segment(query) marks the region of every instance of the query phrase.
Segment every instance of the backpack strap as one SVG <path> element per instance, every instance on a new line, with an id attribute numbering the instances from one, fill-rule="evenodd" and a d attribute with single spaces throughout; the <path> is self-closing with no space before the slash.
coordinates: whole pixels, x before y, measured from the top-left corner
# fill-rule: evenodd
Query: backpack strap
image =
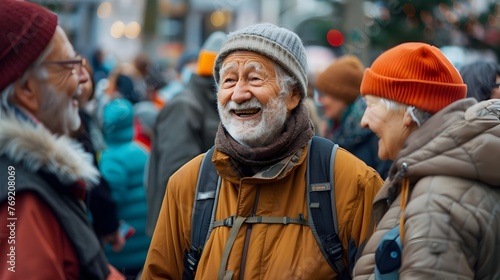
<path id="1" fill-rule="evenodd" d="M 301 215 L 297 218 L 289 217 L 248 217 L 238 223 L 237 229 L 241 223 L 272 223 L 309 225 L 321 251 L 329 264 L 339 276 L 338 279 L 350 279 L 342 259 L 342 245 L 338 235 L 338 226 L 335 203 L 334 182 L 334 162 L 338 145 L 324 138 L 314 136 L 309 143 L 307 169 L 306 173 L 308 213 L 309 219 L 305 220 Z M 233 227 L 236 217 L 232 216 L 220 221 L 214 221 L 215 214 L 221 181 L 211 160 L 214 150 L 213 146 L 203 158 L 199 172 L 196 190 L 196 197 L 193 208 L 191 227 L 191 245 L 189 251 L 185 252 L 184 259 L 184 265 L 183 280 L 194 279 L 195 272 L 202 253 L 203 247 L 214 227 L 224 226 Z"/>
<path id="2" fill-rule="evenodd" d="M 338 225 L 335 201 L 334 176 L 334 166 L 336 153 L 338 145 L 327 139 L 315 136 L 311 140 L 308 147 L 308 165 L 306 173 L 307 187 L 307 200 L 309 212 L 308 217 L 309 225 L 315 237 L 321 251 L 329 264 L 339 276 L 339 279 L 343 279 L 348 276 L 342 257 L 342 245 L 338 233 Z"/>
<path id="3" fill-rule="evenodd" d="M 202 253 L 203 248 L 213 228 L 213 224 L 221 181 L 218 175 L 214 165 L 211 160 L 214 152 L 214 147 L 211 147 L 203 157 L 199 172 L 194 203 L 192 212 L 191 231 L 191 243 L 189 251 L 185 252 L 184 259 L 184 263 L 183 280 L 194 279 L 195 272 Z"/>

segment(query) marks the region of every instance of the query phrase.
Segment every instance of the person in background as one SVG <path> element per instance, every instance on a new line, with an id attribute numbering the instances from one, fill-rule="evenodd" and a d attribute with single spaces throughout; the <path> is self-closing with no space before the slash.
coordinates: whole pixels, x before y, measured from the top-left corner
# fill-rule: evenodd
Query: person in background
<path id="1" fill-rule="evenodd" d="M 170 177 L 177 169 L 196 156 L 206 151 L 213 146 L 216 132 L 220 121 L 217 110 L 216 103 L 215 83 L 212 75 L 215 58 L 226 37 L 225 33 L 218 31 L 211 34 L 204 43 L 199 53 L 196 72 L 192 74 L 190 79 L 184 90 L 170 101 L 160 112 L 157 118 L 153 133 L 155 138 L 153 142 L 151 156 L 149 160 L 147 186 L 148 210 L 147 232 L 152 236 L 165 193 L 166 186 Z"/>
<path id="2" fill-rule="evenodd" d="M 94 187 L 89 190 L 86 200 L 95 232 L 104 244 L 111 244 L 114 251 L 120 251 L 125 243 L 125 239 L 120 234 L 119 229 L 119 222 L 117 214 L 116 205 L 111 197 L 111 190 L 106 180 L 100 176 L 99 181 Z M 82 68 L 83 74 L 88 77 L 87 81 L 81 85 L 81 93 L 77 98 L 79 106 L 78 112 L 81 120 L 80 128 L 70 134 L 82 145 L 84 151 L 91 154 L 93 158 L 93 164 L 98 169 L 98 158 L 101 151 L 105 149 L 105 145 L 101 130 L 98 127 L 92 115 L 87 112 L 85 108 L 89 100 L 93 99 L 94 89 L 92 70 L 90 64 L 85 64 Z"/>
<path id="3" fill-rule="evenodd" d="M 354 269 L 354 279 L 500 279 L 500 174 L 497 169 L 500 156 L 500 99 L 491 99 L 479 103 L 473 98 L 466 98 L 467 86 L 456 69 L 436 47 L 423 43 L 402 43 L 382 53 L 365 72 L 361 85 L 361 93 L 368 104 L 361 121 L 362 126 L 370 129 L 380 137 L 378 154 L 381 159 L 394 161 L 384 185 L 375 198 L 373 208 L 376 230 L 367 243 Z"/>
<path id="4" fill-rule="evenodd" d="M 182 92 L 189 81 L 192 74 L 196 71 L 199 51 L 185 50 L 181 55 L 176 64 L 175 67 L 176 68 L 172 67 L 169 75 L 170 79 L 168 79 L 167 85 L 158 90 L 159 96 L 167 103 L 174 97 L 181 92 Z"/>
<path id="5" fill-rule="evenodd" d="M 460 66 L 459 71 L 465 84 L 467 84 L 467 97 L 472 97 L 479 101 L 495 98 L 500 98 L 500 65 L 494 62 L 480 61 Z"/>
<path id="6" fill-rule="evenodd" d="M 97 49 L 92 53 L 91 60 L 91 65 L 93 70 L 92 78 L 95 84 L 97 84 L 101 79 L 105 79 L 108 77 L 109 73 L 109 69 L 106 68 L 104 64 L 104 54 L 103 50 L 99 49 Z"/>
<path id="7" fill-rule="evenodd" d="M 308 84 L 307 97 L 304 102 L 309 111 L 311 120 L 315 130 L 315 135 L 320 136 L 324 136 L 325 122 L 322 110 L 320 110 L 320 104 L 317 99 L 317 93 L 315 87 L 317 76 L 322 72 L 335 60 L 336 56 L 334 52 L 329 48 L 322 46 L 314 45 L 305 46 L 308 67 L 307 72 Z"/>
<path id="8" fill-rule="evenodd" d="M 147 101 L 142 101 L 135 104 L 133 109 L 134 113 L 134 142 L 138 143 L 144 147 L 149 153 L 151 150 L 151 142 L 154 136 L 154 127 L 159 111 L 158 107 L 152 101 L 146 100 Z"/>
<path id="9" fill-rule="evenodd" d="M 80 144 L 70 137 L 70 133 L 80 126 L 77 98 L 81 92 L 80 86 L 89 79 L 82 70 L 83 58 L 77 54 L 62 28 L 58 24 L 58 16 L 37 4 L 21 1 L 4 0 L 1 4 L 0 16 L 0 169 L 2 173 L 0 183 L 0 217 L 3 222 L 0 228 L 0 279 L 124 279 L 122 275 L 108 263 L 97 237 L 88 218 L 83 202 L 89 187 L 99 182 L 99 172 L 92 163 L 92 156 L 85 152 Z"/>
<path id="10" fill-rule="evenodd" d="M 148 157 L 148 152 L 139 145 L 133 141 L 133 106 L 129 101 L 123 98 L 116 98 L 104 106 L 103 117 L 103 135 L 108 148 L 102 154 L 99 166 L 100 171 L 109 184 L 112 196 L 117 206 L 118 218 L 124 223 L 135 229 L 135 234 L 130 237 L 121 251 L 116 252 L 107 247 L 106 254 L 110 262 L 129 279 L 134 279 L 143 267 L 150 241 L 145 232 L 146 220 L 146 201 L 144 183 L 144 172 Z"/>
<path id="11" fill-rule="evenodd" d="M 165 102 L 163 99 L 161 99 L 158 93 L 158 90 L 166 85 L 164 79 L 154 66 L 151 60 L 147 54 L 141 53 L 134 58 L 133 64 L 139 73 L 143 81 L 142 85 L 145 85 L 146 96 L 141 101 L 147 100 L 152 102 L 156 106 L 158 110 L 164 106 Z"/>
<path id="12" fill-rule="evenodd" d="M 366 104 L 359 91 L 363 75 L 364 67 L 359 59 L 355 56 L 351 55 L 347 55 L 334 60 L 326 69 L 317 76 L 315 86 L 319 94 L 319 100 L 322 105 L 324 117 L 329 120 L 329 127 L 322 135 L 336 143 L 362 160 L 369 166 L 373 167 L 384 179 L 387 176 L 391 161 L 383 161 L 378 158 L 378 137 L 370 129 L 361 127 L 360 123 L 363 113 L 366 108 Z"/>
<path id="13" fill-rule="evenodd" d="M 231 216 L 235 219 L 234 227 L 219 226 L 213 229 L 202 252 L 195 274 L 197 279 L 337 279 L 337 275 L 321 252 L 312 229 L 307 225 L 296 223 L 288 223 L 286 218 L 307 216 L 306 174 L 308 155 L 308 144 L 315 133 L 307 110 L 302 102 L 307 94 L 306 57 L 304 47 L 298 35 L 287 29 L 267 23 L 261 23 L 245 27 L 230 33 L 219 51 L 215 60 L 213 73 L 217 86 L 217 105 L 221 121 L 215 139 L 215 149 L 211 159 L 221 180 L 217 206 L 215 210 L 215 220 L 222 221 Z M 184 271 L 183 259 L 190 247 L 191 216 L 202 154 L 188 162 L 169 178 L 165 196 L 141 279 L 181 279 Z M 338 231 L 347 273 L 353 266 L 353 256 L 371 232 L 371 203 L 375 194 L 384 182 L 372 168 L 340 147 L 336 153 L 334 171 L 335 201 L 326 202 L 336 206 L 339 227 Z M 248 217 L 264 218 L 275 217 L 284 223 L 244 223 Z"/>

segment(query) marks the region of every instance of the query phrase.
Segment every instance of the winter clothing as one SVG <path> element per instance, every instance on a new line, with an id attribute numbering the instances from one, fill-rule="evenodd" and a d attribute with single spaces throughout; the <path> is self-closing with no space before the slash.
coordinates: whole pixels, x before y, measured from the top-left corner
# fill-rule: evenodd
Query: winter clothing
<path id="1" fill-rule="evenodd" d="M 388 160 L 383 161 L 378 158 L 378 144 L 379 140 L 378 136 L 369 129 L 361 127 L 360 122 L 366 107 L 366 101 L 359 95 L 355 102 L 351 103 L 347 108 L 342 117 L 342 121 L 334 129 L 331 134 L 324 136 L 326 137 L 364 161 L 367 165 L 374 168 L 383 178 L 387 177 L 392 161 Z"/>
<path id="2" fill-rule="evenodd" d="M 140 122 L 144 130 L 148 132 L 152 132 L 159 111 L 153 102 L 149 101 L 142 101 L 135 104 L 133 109 L 134 113 L 134 117 Z"/>
<path id="3" fill-rule="evenodd" d="M 9 112 L 2 111 L 0 121 L 0 169 L 7 173 L 0 182 L 0 219 L 14 224 L 12 228 L 4 226 L 0 228 L 0 247 L 2 251 L 0 255 L 0 279 L 32 279 L 34 274 L 40 279 L 105 279 L 110 273 L 106 259 L 89 221 L 82 200 L 86 191 L 86 187 L 97 182 L 99 173 L 92 163 L 91 155 L 83 152 L 81 146 L 66 136 L 59 137 L 52 134 L 41 124 L 34 124 L 24 115 L 15 116 Z M 15 274 L 8 270 L 11 258 L 7 255 L 13 247 L 15 252 Z M 7 238 L 13 236 L 11 232 L 15 232 L 15 239 Z M 15 197 L 14 203 L 7 197 Z M 10 222 L 8 218 L 17 218 Z M 23 111 L 17 110 L 19 115 Z"/>
<path id="4" fill-rule="evenodd" d="M 134 142 L 135 142 L 143 146 L 149 153 L 151 150 L 151 140 L 156 119 L 159 113 L 159 110 L 153 101 L 140 101 L 134 105 Z"/>
<path id="5" fill-rule="evenodd" d="M 361 93 L 363 96 L 368 94 L 392 100 L 407 105 L 414 106 L 432 114 L 437 112 L 453 102 L 465 97 L 467 88 L 459 74 L 454 67 L 441 52 L 438 48 L 422 43 L 403 43 L 381 54 L 374 62 L 371 67 L 366 69 L 361 86 Z"/>
<path id="6" fill-rule="evenodd" d="M 357 57 L 350 55 L 344 56 L 336 60 L 327 67 L 324 71 L 320 73 L 316 79 L 315 86 L 321 93 L 329 95 L 348 104 L 352 103 L 357 99 L 360 94 L 360 87 L 363 76 L 364 67 Z"/>
<path id="7" fill-rule="evenodd" d="M 0 11 L 0 93 L 9 85 L 21 77 L 26 70 L 31 66 L 46 48 L 53 36 L 58 22 L 57 15 L 39 5 L 23 1 L 5 0 L 2 4 Z"/>
<path id="8" fill-rule="evenodd" d="M 214 143 L 215 135 L 220 121 L 216 104 L 215 84 L 211 76 L 205 77 L 193 74 L 187 86 L 183 92 L 172 99 L 160 112 L 155 125 L 151 156 L 148 167 L 147 194 L 148 207 L 147 230 L 149 236 L 153 233 L 160 210 L 168 180 L 173 173 L 183 165 L 196 156 L 207 151 Z"/>
<path id="9" fill-rule="evenodd" d="M 239 172 L 243 169 L 234 165 L 235 161 L 217 148 L 212 159 L 222 180 L 215 219 L 222 220 L 232 215 L 239 216 L 282 216 L 297 217 L 302 214 L 307 218 L 305 175 L 306 169 L 307 147 L 299 149 L 292 155 L 271 166 L 265 167 L 252 176 L 242 177 Z M 227 269 L 233 271 L 236 278 L 251 279 L 287 279 L 295 277 L 302 279 L 335 279 L 336 275 L 324 258 L 309 227 L 297 225 L 267 224 L 256 224 L 252 226 L 244 224 L 239 232 L 230 254 Z M 202 157 L 198 156 L 176 172 L 169 181 L 165 198 L 144 270 L 143 279 L 180 279 L 183 269 L 182 256 L 189 247 L 189 233 L 196 182 Z M 345 258 L 350 254 L 355 254 L 355 250 L 368 236 L 372 228 L 368 216 L 372 214 L 370 205 L 373 197 L 383 182 L 373 170 L 344 150 L 338 149 L 335 166 L 335 189 L 339 231 Z M 219 227 L 214 229 L 205 247 L 196 273 L 197 279 L 217 279 L 217 269 L 221 262 L 223 248 L 231 228 Z"/>
<path id="10" fill-rule="evenodd" d="M 307 59 L 304 47 L 300 38 L 293 32 L 285 28 L 279 27 L 269 23 L 260 23 L 243 28 L 230 33 L 224 45 L 220 50 L 217 56 L 214 67 L 214 77 L 217 84 L 220 79 L 219 72 L 225 58 L 231 53 L 237 51 L 249 51 L 261 54 L 271 59 L 295 79 L 303 98 L 307 97 Z"/>
<path id="11" fill-rule="evenodd" d="M 116 202 L 119 219 L 134 227 L 136 231 L 134 235 L 128 239 L 123 249 L 119 252 L 114 252 L 107 248 L 106 253 L 111 264 L 126 275 L 130 272 L 137 273 L 143 265 L 149 245 L 151 239 L 145 234 L 146 208 L 146 200 L 144 186 L 144 171 L 148 156 L 147 152 L 138 145 L 132 141 L 133 137 L 133 108 L 131 103 L 124 99 L 116 99 L 104 106 L 103 119 L 103 133 L 108 149 L 103 152 L 100 162 L 99 168 L 110 186 L 113 198 Z"/>
<path id="12" fill-rule="evenodd" d="M 111 190 L 106 180 L 101 176 L 98 183 L 89 191 L 86 200 L 90 213 L 93 226 L 97 236 L 102 237 L 117 231 L 119 224 L 115 203 L 111 197 Z M 98 167 L 97 153 L 102 149 L 97 149 L 94 142 L 104 144 L 101 131 L 97 127 L 92 116 L 88 114 L 85 110 L 80 109 L 79 114 L 81 121 L 81 127 L 74 133 L 74 137 L 78 142 L 82 144 L 84 151 L 92 155 L 92 161 L 95 167 Z"/>
<path id="13" fill-rule="evenodd" d="M 221 124 L 215 140 L 215 150 L 212 160 L 221 179 L 221 183 L 215 220 L 222 220 L 232 215 L 245 217 L 254 216 L 281 216 L 298 217 L 302 214 L 307 219 L 306 178 L 307 146 L 308 141 L 314 134 L 304 106 L 299 104 L 285 124 L 284 133 L 269 147 L 247 148 L 233 140 Z M 251 226 L 244 224 L 238 233 L 225 269 L 234 273 L 234 277 L 248 279 L 272 279 L 297 277 L 303 279 L 335 279 L 336 275 L 322 255 L 311 230 L 308 226 L 275 224 L 256 224 Z M 191 215 L 200 164 L 202 157 L 198 156 L 178 170 L 169 180 L 166 193 L 144 270 L 143 279 L 157 279 L 163 277 L 180 280 L 183 270 L 182 256 L 189 247 Z M 335 189 L 339 234 L 344 251 L 343 255 L 346 261 L 356 254 L 356 249 L 369 235 L 371 231 L 370 220 L 367 215 L 371 215 L 370 205 L 373 197 L 383 182 L 375 171 L 343 149 L 338 149 L 335 162 Z M 197 279 L 217 279 L 219 265 L 221 265 L 224 246 L 231 228 L 219 227 L 213 230 L 203 252 L 196 273 Z M 291 243 L 296 244 L 295 248 L 290 248 Z M 298 146 L 291 142 L 304 143 Z M 316 264 L 312 268 L 310 262 Z"/>
<path id="14" fill-rule="evenodd" d="M 204 43 L 199 53 L 197 64 L 197 68 L 196 73 L 200 76 L 213 76 L 213 68 L 216 57 L 219 50 L 226 38 L 226 34 L 221 31 L 216 31 L 211 34 Z"/>
<path id="15" fill-rule="evenodd" d="M 485 101 L 478 103 L 472 99 L 464 99 L 453 103 L 434 115 L 408 137 L 390 171 L 389 177 L 375 199 L 373 206 L 374 218 L 377 225 L 376 231 L 367 243 L 354 271 L 354 279 L 374 279 L 375 255 L 381 239 L 384 234 L 398 225 L 404 212 L 404 233 L 401 266 L 399 270 L 399 279 L 500 279 L 500 214 L 500 174 L 498 170 L 498 158 L 500 158 L 500 100 Z M 402 202 L 408 193 L 407 204 Z"/>

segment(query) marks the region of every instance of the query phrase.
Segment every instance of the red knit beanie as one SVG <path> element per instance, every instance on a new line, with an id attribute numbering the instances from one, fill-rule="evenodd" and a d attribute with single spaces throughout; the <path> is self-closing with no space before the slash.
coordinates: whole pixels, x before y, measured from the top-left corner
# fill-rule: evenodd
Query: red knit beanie
<path id="1" fill-rule="evenodd" d="M 351 55 L 347 55 L 336 60 L 332 63 L 321 73 L 317 77 L 315 85 L 319 92 L 329 95 L 348 104 L 353 103 L 360 94 L 360 86 L 363 76 L 364 67 L 359 59 L 355 56 Z"/>
<path id="2" fill-rule="evenodd" d="M 454 101 L 465 98 L 467 89 L 459 73 L 451 63 L 442 53 L 438 48 L 424 43 L 417 43 L 404 43 L 390 49 L 381 54 L 373 63 L 371 68 L 366 69 L 363 78 L 361 85 L 361 94 L 378 96 L 404 104 L 414 106 L 430 113 L 436 113 Z"/>
<path id="3" fill-rule="evenodd" d="M 57 26 L 57 15 L 38 5 L 28 2 L 13 0 L 2 0 L 0 10 L 0 92 L 4 90 L 8 85 L 19 79 L 32 63 L 36 60 L 46 47 L 52 38 Z"/>

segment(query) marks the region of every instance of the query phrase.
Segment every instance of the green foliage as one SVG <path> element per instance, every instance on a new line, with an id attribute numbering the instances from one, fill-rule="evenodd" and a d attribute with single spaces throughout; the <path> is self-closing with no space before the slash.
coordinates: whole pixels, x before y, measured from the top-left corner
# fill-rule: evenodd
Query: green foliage
<path id="1" fill-rule="evenodd" d="M 373 18 L 373 24 L 368 30 L 374 30 L 378 32 L 368 32 L 371 44 L 374 48 L 386 49 L 401 43 L 411 41 L 419 41 L 429 43 L 439 47 L 452 44 L 457 41 L 457 33 L 461 35 L 466 43 L 465 47 L 480 49 L 492 49 L 500 59 L 500 25 L 490 26 L 488 20 L 489 16 L 495 14 L 495 3 L 491 4 L 486 12 L 475 16 L 471 10 L 470 1 L 464 0 L 440 0 L 436 1 L 422 0 L 384 0 L 373 3 L 380 5 L 378 16 Z M 489 36 L 480 37 L 471 30 L 484 29 Z"/>

